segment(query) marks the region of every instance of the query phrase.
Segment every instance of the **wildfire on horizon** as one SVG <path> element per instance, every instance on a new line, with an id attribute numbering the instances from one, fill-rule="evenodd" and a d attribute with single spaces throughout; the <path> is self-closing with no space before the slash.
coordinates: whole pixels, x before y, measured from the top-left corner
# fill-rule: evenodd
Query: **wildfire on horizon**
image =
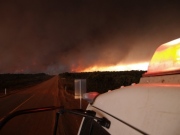
<path id="1" fill-rule="evenodd" d="M 137 70 L 141 70 L 146 71 L 148 68 L 149 63 L 147 62 L 141 62 L 143 63 L 138 63 L 134 64 L 136 63 L 128 64 L 120 64 L 109 66 L 99 66 L 97 65 L 83 69 L 82 69 L 79 67 L 75 69 L 74 69 L 70 71 L 81 72 L 87 72 L 102 71 L 126 71 Z"/>
<path id="2" fill-rule="evenodd" d="M 116 71 L 139 70 L 147 70 L 148 63 L 157 47 L 166 42 L 178 38 L 180 34 L 180 10 L 178 1 L 149 2 L 141 0 L 139 1 L 132 1 L 130 5 L 128 1 L 123 0 L 115 1 L 100 1 L 96 0 L 88 1 L 82 1 L 74 2 L 73 0 L 65 1 L 52 0 L 52 2 L 41 0 L 26 2 L 22 0 L 14 1 L 9 1 L 5 0 L 0 2 L 0 54 L 0 74 L 9 73 L 45 73 L 55 75 L 65 72 L 81 72 L 104 71 Z"/>

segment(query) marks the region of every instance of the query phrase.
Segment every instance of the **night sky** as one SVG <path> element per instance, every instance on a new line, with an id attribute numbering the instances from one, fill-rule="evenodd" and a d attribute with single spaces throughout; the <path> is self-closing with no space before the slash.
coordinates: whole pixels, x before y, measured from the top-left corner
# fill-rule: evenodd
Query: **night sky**
<path id="1" fill-rule="evenodd" d="M 69 72 L 82 71 L 87 68 L 94 66 L 111 66 L 119 64 L 128 64 L 146 62 L 150 60 L 156 48 L 162 44 L 180 37 L 180 5 L 178 1 L 150 0 L 28 0 L 0 0 L 0 73 L 41 73 L 56 74 L 64 72 Z"/>

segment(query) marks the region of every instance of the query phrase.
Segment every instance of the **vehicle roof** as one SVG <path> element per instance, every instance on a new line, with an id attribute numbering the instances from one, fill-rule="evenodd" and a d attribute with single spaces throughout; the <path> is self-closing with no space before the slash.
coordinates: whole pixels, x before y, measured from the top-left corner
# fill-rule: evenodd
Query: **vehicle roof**
<path id="1" fill-rule="evenodd" d="M 98 96 L 92 106 L 104 111 L 113 116 L 117 118 L 127 122 L 144 131 L 150 134 L 180 134 L 179 126 L 180 120 L 180 101 L 179 103 L 180 95 L 180 84 L 169 84 L 155 83 L 153 84 L 139 84 L 122 88 L 105 93 Z"/>

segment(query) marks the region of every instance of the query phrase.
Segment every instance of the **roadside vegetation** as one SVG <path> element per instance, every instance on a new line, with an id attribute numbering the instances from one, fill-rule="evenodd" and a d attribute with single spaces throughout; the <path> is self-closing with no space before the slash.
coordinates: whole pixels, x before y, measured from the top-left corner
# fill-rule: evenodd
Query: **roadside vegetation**
<path id="1" fill-rule="evenodd" d="M 42 73 L 37 73 L 39 74 L 0 74 L 0 93 L 3 93 L 6 88 L 8 91 L 12 91 L 13 90 L 27 87 L 37 84 L 46 80 L 50 79 L 52 76 Z"/>
<path id="2" fill-rule="evenodd" d="M 132 84 L 133 83 L 139 83 L 139 81 L 143 73 L 145 73 L 145 71 L 117 71 L 119 72 L 113 71 L 115 72 L 91 72 L 73 73 L 67 73 L 69 72 L 59 74 L 60 78 L 64 88 L 71 91 L 72 92 L 74 92 L 74 80 L 77 79 L 86 79 L 87 92 L 94 91 L 101 93 L 108 92 L 106 91 L 111 90 L 119 88 L 122 86 L 127 86 Z"/>

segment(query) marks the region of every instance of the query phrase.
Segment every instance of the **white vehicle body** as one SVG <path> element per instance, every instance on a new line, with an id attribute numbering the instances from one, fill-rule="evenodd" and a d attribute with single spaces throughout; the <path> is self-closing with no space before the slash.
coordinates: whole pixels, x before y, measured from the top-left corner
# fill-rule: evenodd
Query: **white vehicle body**
<path id="1" fill-rule="evenodd" d="M 111 123 L 109 128 L 101 127 L 107 133 L 101 133 L 104 135 L 108 134 L 115 135 L 140 135 L 144 134 L 153 135 L 180 135 L 180 71 L 180 39 L 164 44 L 157 49 L 151 61 L 147 72 L 143 76 L 140 80 L 139 84 L 135 84 L 130 86 L 124 87 L 99 95 L 95 98 L 94 102 L 88 105 L 87 110 L 92 110 L 96 112 L 96 116 L 100 117 L 104 117 L 108 119 Z M 84 118 L 83 120 L 78 134 L 83 134 L 82 130 L 84 130 Z M 171 51 L 170 57 L 162 56 L 160 59 L 160 54 L 167 54 L 167 50 Z M 172 52 L 172 48 L 176 48 L 176 51 Z M 158 59 L 158 61 L 155 60 Z"/>

